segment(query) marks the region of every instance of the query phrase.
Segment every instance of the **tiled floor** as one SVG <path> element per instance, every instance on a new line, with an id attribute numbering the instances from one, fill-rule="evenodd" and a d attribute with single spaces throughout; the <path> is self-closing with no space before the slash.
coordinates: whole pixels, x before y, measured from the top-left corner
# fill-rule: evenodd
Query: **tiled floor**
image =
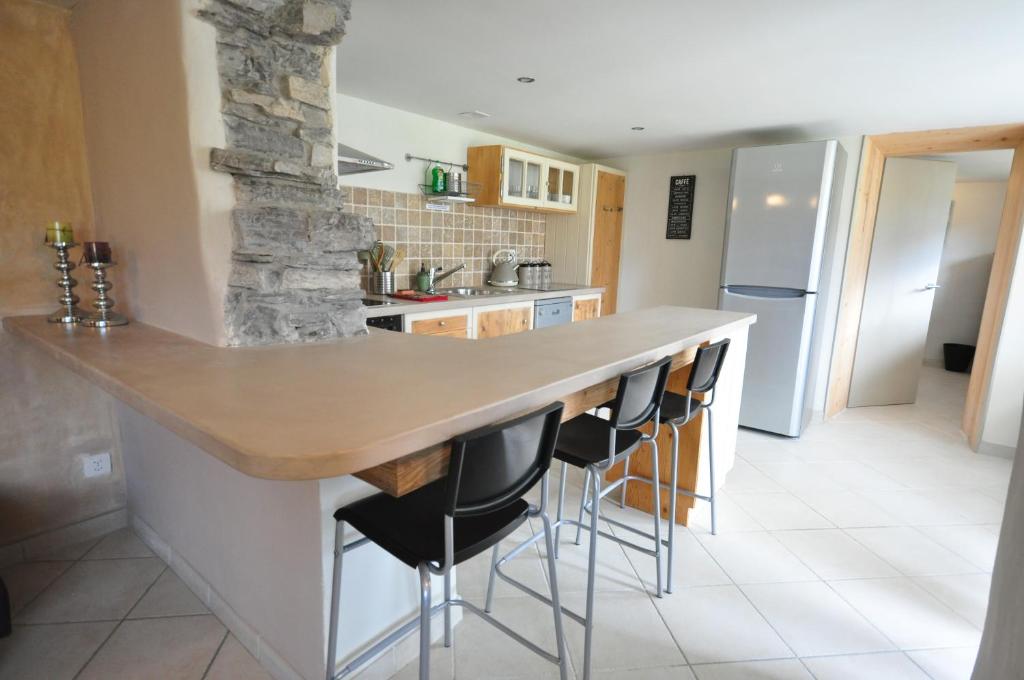
<path id="1" fill-rule="evenodd" d="M 599 680 L 877 679 L 968 680 L 976 656 L 1011 462 L 971 453 L 957 435 L 967 376 L 925 368 L 918 405 L 852 409 L 831 423 L 814 425 L 797 441 L 741 430 L 737 461 L 721 494 L 719 536 L 709 535 L 707 505 L 695 511 L 691 528 L 677 529 L 676 592 L 661 599 L 653 597 L 654 560 L 602 539 L 599 549 L 598 613 L 593 664 Z M 456 633 L 453 651 L 435 645 L 435 678 L 558 678 L 556 670 L 467 613 Z M 541 604 L 500 583 L 494 614 L 550 649 L 553 636 L 549 612 Z M 573 545 L 568 532 L 559 559 L 559 581 L 567 606 L 581 610 L 586 582 L 586 548 Z M 459 589 L 468 599 L 482 600 L 486 584 L 486 555 L 459 569 Z M 530 551 L 509 569 L 536 587 L 543 587 L 542 551 Z M 573 668 L 581 669 L 582 628 L 566 621 Z M 602 511 L 645 528 L 649 517 L 605 503 Z M 414 663 L 394 677 L 403 680 L 416 677 Z M 578 507 L 578 486 L 568 507 Z"/>
<path id="2" fill-rule="evenodd" d="M 39 561 L 19 564 L 0 570 L 11 595 L 15 624 L 13 636 L 0 641 L 0 680 L 156 680 L 201 680 L 270 680 L 252 657 L 172 571 L 126 528 L 99 539 L 64 549 Z"/>
<path id="3" fill-rule="evenodd" d="M 653 598 L 654 560 L 601 539 L 594 659 L 595 677 L 601 680 L 898 679 L 967 680 L 976 655 L 1010 469 L 1010 461 L 971 454 L 956 433 L 967 377 L 926 368 L 918 405 L 850 410 L 832 423 L 815 425 L 797 442 L 741 430 L 737 461 L 720 496 L 719 536 L 710 536 L 706 504 L 694 512 L 690 528 L 678 528 L 674 594 Z M 0 680 L 43 678 L 268 679 L 268 675 L 173 573 L 126 529 L 38 561 L 0 570 L 13 595 L 16 631 L 0 644 Z M 557 670 L 467 613 L 450 649 L 433 649 L 433 678 L 460 680 L 558 678 Z M 505 584 L 498 584 L 495 616 L 549 648 L 554 630 L 548 609 Z M 573 545 L 567 531 L 558 565 L 564 604 L 581 611 L 586 585 L 586 548 Z M 463 597 L 483 600 L 488 564 L 484 555 L 459 568 L 458 586 Z M 541 550 L 528 550 L 508 570 L 539 590 L 547 589 Z M 565 620 L 573 668 L 581 668 L 582 628 Z M 637 526 L 649 526 L 649 517 L 605 504 L 602 511 Z M 414 663 L 394 676 L 399 680 L 417 677 Z M 569 507 L 576 508 L 580 489 L 571 488 Z"/>

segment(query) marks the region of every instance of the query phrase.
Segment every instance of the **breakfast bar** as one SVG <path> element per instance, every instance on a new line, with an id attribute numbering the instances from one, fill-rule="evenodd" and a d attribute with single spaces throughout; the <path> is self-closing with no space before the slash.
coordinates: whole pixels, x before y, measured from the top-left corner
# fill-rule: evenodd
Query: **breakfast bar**
<path id="1" fill-rule="evenodd" d="M 748 327 L 756 318 L 742 313 L 663 306 L 523 333 L 475 341 L 372 330 L 366 335 L 312 344 L 237 348 L 215 347 L 140 323 L 108 331 L 50 324 L 44 317 L 8 317 L 4 328 L 116 397 L 132 525 L 249 648 L 282 677 L 315 678 L 323 676 L 334 510 L 376 490 L 400 496 L 442 476 L 447 465 L 447 442 L 455 435 L 512 417 L 557 400 L 566 403 L 566 420 L 603 403 L 613 396 L 617 375 L 667 355 L 673 356 L 673 370 L 683 376 L 698 346 L 728 337 L 732 343 L 718 390 L 714 428 L 718 483 L 732 466 Z M 374 547 L 354 556 L 346 569 L 342 602 L 360 615 L 343 616 L 341 660 L 403 622 L 416 608 L 413 575 Z M 705 439 L 698 422 L 681 452 L 681 486 L 695 490 L 707 483 L 699 465 Z"/>

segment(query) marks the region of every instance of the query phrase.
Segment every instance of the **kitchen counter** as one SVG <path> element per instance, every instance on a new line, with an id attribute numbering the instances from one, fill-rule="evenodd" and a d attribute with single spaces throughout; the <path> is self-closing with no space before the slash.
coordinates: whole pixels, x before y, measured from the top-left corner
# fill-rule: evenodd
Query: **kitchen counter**
<path id="1" fill-rule="evenodd" d="M 356 473 L 434 446 L 460 433 L 507 418 L 609 380 L 626 370 L 737 330 L 744 334 L 755 317 L 740 313 L 666 306 L 624 313 L 530 332 L 471 342 L 456 339 L 378 331 L 362 336 L 315 344 L 238 348 L 215 347 L 140 323 L 106 331 L 49 324 L 44 316 L 8 317 L 3 321 L 6 330 L 49 353 L 53 358 L 190 442 L 247 475 L 276 480 L 320 479 Z"/>
<path id="2" fill-rule="evenodd" d="M 364 295 L 364 299 L 387 301 L 395 304 L 390 304 L 367 307 L 366 312 L 368 318 L 401 314 L 456 309 L 524 301 L 597 294 L 603 293 L 605 289 L 601 287 L 593 287 L 569 283 L 552 283 L 554 289 L 545 291 L 520 288 L 504 288 L 489 286 L 481 287 L 502 292 L 498 294 L 467 297 L 450 297 L 447 301 L 431 302 L 419 302 L 400 300 L 383 295 L 369 294 Z"/>

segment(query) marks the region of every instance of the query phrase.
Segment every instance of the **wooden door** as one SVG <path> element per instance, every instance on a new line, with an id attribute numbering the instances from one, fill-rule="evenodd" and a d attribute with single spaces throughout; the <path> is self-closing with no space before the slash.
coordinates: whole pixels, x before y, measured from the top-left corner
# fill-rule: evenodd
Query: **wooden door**
<path id="1" fill-rule="evenodd" d="M 916 401 L 919 380 L 956 173 L 956 165 L 952 162 L 891 157 L 885 163 L 848 401 L 849 406 L 871 406 L 912 403 Z"/>
<path id="2" fill-rule="evenodd" d="M 479 339 L 495 337 L 522 332 L 530 329 L 533 313 L 532 306 L 524 306 L 520 307 L 510 308 L 481 312 L 477 311 L 477 332 L 476 337 Z"/>
<path id="3" fill-rule="evenodd" d="M 423 335 L 438 335 L 452 337 L 468 338 L 468 330 L 467 315 L 462 314 L 453 316 L 414 320 L 411 324 L 411 333 Z"/>
<path id="4" fill-rule="evenodd" d="M 591 285 L 605 287 L 601 310 L 604 315 L 613 314 L 616 310 L 622 230 L 625 182 L 625 176 L 613 173 L 599 171 L 594 206 L 595 212 L 591 267 Z"/>
<path id="5" fill-rule="evenodd" d="M 597 318 L 600 316 L 600 306 L 601 300 L 597 297 L 587 298 L 575 299 L 573 303 L 573 308 L 572 321 L 577 322 Z"/>

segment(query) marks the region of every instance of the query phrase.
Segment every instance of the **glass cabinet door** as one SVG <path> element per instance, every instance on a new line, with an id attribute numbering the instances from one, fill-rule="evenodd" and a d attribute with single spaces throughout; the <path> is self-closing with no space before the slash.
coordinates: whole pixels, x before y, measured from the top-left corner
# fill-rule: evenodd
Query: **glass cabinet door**
<path id="1" fill-rule="evenodd" d="M 522 160 L 510 157 L 507 162 L 506 183 L 506 197 L 521 198 L 524 196 L 524 163 Z"/>
<path id="2" fill-rule="evenodd" d="M 556 202 L 560 200 L 559 192 L 559 188 L 561 185 L 561 170 L 556 166 L 548 166 L 547 197 L 546 195 L 546 200 L 550 202 Z"/>
<path id="3" fill-rule="evenodd" d="M 576 202 L 575 187 L 575 174 L 572 169 L 564 168 L 561 173 L 562 177 L 560 201 L 566 207 L 573 206 Z"/>
<path id="4" fill-rule="evenodd" d="M 542 171 L 542 167 L 541 163 L 534 161 L 527 161 L 526 166 L 526 198 L 532 200 L 540 200 L 542 187 L 541 185 Z"/>

